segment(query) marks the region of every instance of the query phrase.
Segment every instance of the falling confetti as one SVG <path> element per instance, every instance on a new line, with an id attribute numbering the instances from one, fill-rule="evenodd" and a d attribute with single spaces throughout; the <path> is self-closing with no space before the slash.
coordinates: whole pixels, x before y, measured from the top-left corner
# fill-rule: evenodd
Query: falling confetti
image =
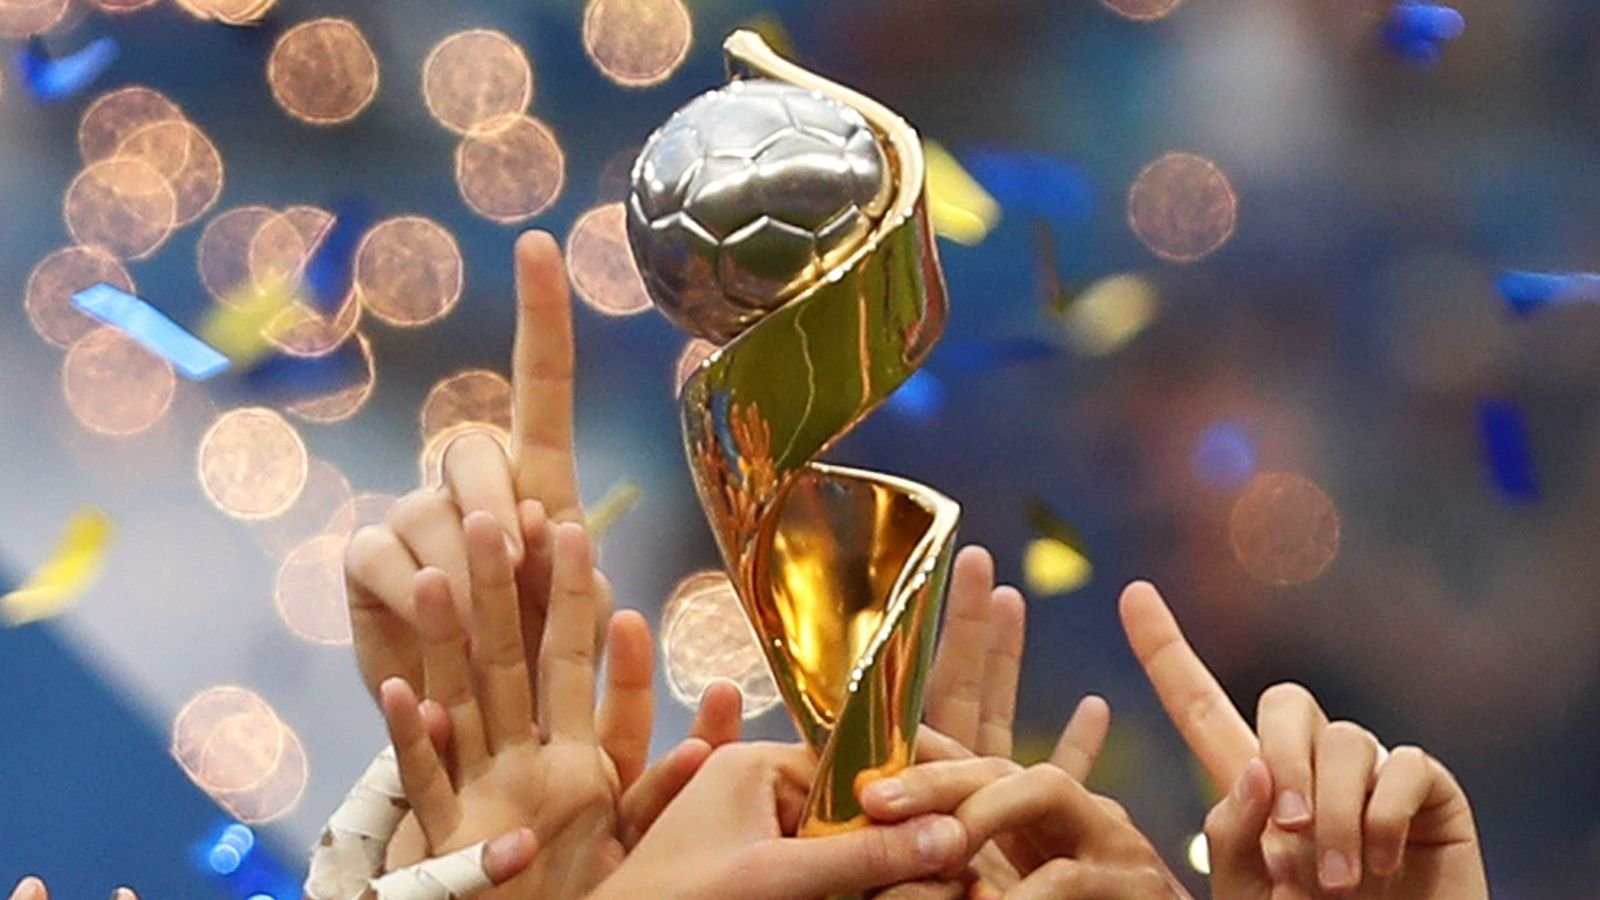
<path id="1" fill-rule="evenodd" d="M 1500 273 L 1496 280 L 1496 287 L 1513 311 L 1525 315 L 1547 307 L 1578 303 L 1600 303 L 1600 275 L 1585 273 L 1547 273 L 1507 270 Z"/>
<path id="2" fill-rule="evenodd" d="M 942 381 L 925 367 L 914 372 L 886 401 L 886 408 L 895 414 L 914 421 L 925 422 L 936 418 L 943 407 L 947 391 Z"/>
<path id="3" fill-rule="evenodd" d="M 77 96 L 95 82 L 118 56 L 119 48 L 115 40 L 109 37 L 100 37 L 73 53 L 52 57 L 41 38 L 33 38 L 17 50 L 15 63 L 20 79 L 34 97 L 44 102 L 54 102 Z"/>
<path id="4" fill-rule="evenodd" d="M 984 190 L 983 186 L 964 169 L 959 161 L 940 145 L 927 140 L 924 144 L 927 166 L 927 198 L 934 229 L 938 235 L 961 244 L 970 245 L 980 244 L 1001 219 L 1001 208 L 997 201 Z"/>
<path id="5" fill-rule="evenodd" d="M 1381 28 L 1381 37 L 1386 47 L 1404 61 L 1422 67 L 1432 66 L 1440 59 L 1443 46 L 1464 34 L 1466 23 L 1462 13 L 1449 5 L 1403 0 L 1392 7 Z"/>
<path id="6" fill-rule="evenodd" d="M 1191 469 L 1199 481 L 1208 487 L 1220 490 L 1231 490 L 1243 486 L 1254 473 L 1257 460 L 1255 443 L 1248 429 L 1242 424 L 1233 420 L 1222 420 L 1208 425 L 1197 438 L 1191 456 Z"/>
<path id="7" fill-rule="evenodd" d="M 169 362 L 179 373 L 194 381 L 206 380 L 228 369 L 230 364 L 228 358 L 184 329 L 146 301 L 108 284 L 102 283 L 75 294 L 72 301 L 78 309 L 109 325 L 117 328 Z"/>
<path id="8" fill-rule="evenodd" d="M 637 505 L 644 493 L 637 483 L 626 479 L 617 483 L 610 489 L 586 512 L 587 528 L 594 540 L 600 540 L 623 518 Z"/>
<path id="9" fill-rule="evenodd" d="M 1092 580 L 1093 568 L 1082 536 L 1058 514 L 1041 500 L 1031 499 L 1027 507 L 1027 517 L 1030 528 L 1037 536 L 1026 547 L 1023 560 L 1024 576 L 1030 593 L 1040 597 L 1069 593 L 1085 586 Z"/>
<path id="10" fill-rule="evenodd" d="M 1077 352 L 1090 357 L 1106 356 L 1124 347 L 1147 329 L 1157 318 L 1160 308 L 1159 291 L 1148 278 L 1135 274 L 1117 274 L 1095 281 L 1075 297 L 1065 298 L 1062 310 L 1056 315 L 1069 342 Z"/>
<path id="11" fill-rule="evenodd" d="M 75 513 L 65 526 L 52 553 L 20 587 L 0 597 L 0 617 L 8 626 L 15 627 L 59 615 L 72 606 L 98 579 L 103 571 L 114 531 L 110 517 L 100 509 L 88 508 Z"/>
<path id="12" fill-rule="evenodd" d="M 1486 398 L 1479 402 L 1478 421 L 1484 456 L 1494 483 L 1502 494 L 1512 501 L 1525 502 L 1538 499 L 1539 491 L 1526 416 L 1519 404 L 1505 398 Z"/>

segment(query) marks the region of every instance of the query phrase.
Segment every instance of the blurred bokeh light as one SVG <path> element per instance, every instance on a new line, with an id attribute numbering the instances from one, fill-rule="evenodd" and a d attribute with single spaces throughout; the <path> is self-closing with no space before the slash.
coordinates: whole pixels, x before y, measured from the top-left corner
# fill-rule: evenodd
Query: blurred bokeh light
<path id="1" fill-rule="evenodd" d="M 661 651 L 667 683 L 674 697 L 687 708 L 696 707 L 705 688 L 718 680 L 730 681 L 740 689 L 743 699 L 743 716 L 749 720 L 774 707 L 781 700 L 755 633 L 744 614 L 728 576 L 720 571 L 705 571 L 686 577 L 673 589 L 662 610 L 660 632 Z"/>

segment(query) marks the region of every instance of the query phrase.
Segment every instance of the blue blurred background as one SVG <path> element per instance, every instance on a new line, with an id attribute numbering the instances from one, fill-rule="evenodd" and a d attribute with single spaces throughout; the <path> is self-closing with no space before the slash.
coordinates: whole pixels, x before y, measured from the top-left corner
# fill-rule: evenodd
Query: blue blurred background
<path id="1" fill-rule="evenodd" d="M 554 204 L 526 223 L 564 236 L 583 211 L 619 199 L 617 167 L 677 105 L 722 80 L 721 36 L 754 19 L 808 66 L 880 99 L 952 152 L 1000 206 L 992 230 L 941 245 L 952 301 L 951 325 L 921 387 L 862 425 L 831 457 L 933 484 L 964 504 L 963 538 L 992 547 L 1003 579 L 1032 587 L 1018 753 L 1042 756 L 1082 692 L 1107 695 L 1116 723 L 1093 786 L 1116 795 L 1193 885 L 1184 850 L 1209 804 L 1209 787 L 1166 722 L 1119 635 L 1114 598 L 1129 578 L 1155 579 L 1242 709 L 1275 680 L 1303 680 L 1331 712 L 1369 725 L 1388 743 L 1420 742 L 1456 770 L 1476 805 L 1497 897 L 1589 897 L 1600 874 L 1600 551 L 1600 306 L 1576 302 L 1515 316 L 1494 287 L 1500 269 L 1581 270 L 1600 266 L 1599 6 L 1580 0 L 1458 3 L 1468 27 L 1429 67 L 1394 52 L 1381 36 L 1390 5 L 1378 0 L 1186 0 L 1149 22 L 1123 14 L 1166 4 L 1045 0 L 689 0 L 694 45 L 671 77 L 646 89 L 619 86 L 585 53 L 581 0 L 283 0 L 254 28 L 199 21 L 167 1 L 117 16 L 77 0 L 42 40 L 58 56 L 110 35 L 121 53 L 89 86 L 47 104 L 12 66 L 0 86 L 0 382 L 0 588 L 22 582 L 75 509 L 97 505 L 117 523 L 103 577 L 64 615 L 0 632 L 0 882 L 39 872 L 67 899 L 131 883 L 148 898 L 249 896 L 206 866 L 203 851 L 230 819 L 168 754 L 174 714 L 212 685 L 243 684 L 263 697 L 304 744 L 309 776 L 303 796 L 258 828 L 257 861 L 296 877 L 320 825 L 382 740 L 346 648 L 305 642 L 285 628 L 272 601 L 276 560 L 252 529 L 212 508 L 196 482 L 195 444 L 220 412 L 264 400 L 236 384 L 179 384 L 170 411 L 145 434 L 111 439 L 84 428 L 62 399 L 63 350 L 39 339 L 22 307 L 31 270 L 70 238 L 61 199 L 79 168 L 76 128 L 93 98 L 122 85 L 143 84 L 170 96 L 219 148 L 228 176 L 217 208 L 129 267 L 145 299 L 192 327 L 213 303 L 195 274 L 202 223 L 233 207 L 364 202 L 376 218 L 424 214 L 457 236 L 465 266 L 465 293 L 446 319 L 414 331 L 364 319 L 377 373 L 371 400 L 349 422 L 295 424 L 313 456 L 338 466 L 355 490 L 400 495 L 418 480 L 418 409 L 432 384 L 467 367 L 506 371 L 512 324 L 510 245 L 519 228 L 475 216 L 452 181 L 456 137 L 431 121 L 420 91 L 428 49 L 464 28 L 496 28 L 525 48 L 536 78 L 531 113 L 552 129 L 565 153 L 565 185 Z M 644 497 L 604 540 L 605 564 L 623 602 L 655 619 L 673 583 L 717 562 L 683 463 L 672 395 L 682 336 L 654 312 L 623 318 L 578 310 L 580 473 L 587 500 L 628 478 Z M 348 124 L 318 128 L 285 115 L 266 86 L 266 57 L 287 27 L 327 15 L 355 21 L 380 61 L 377 99 Z M 1227 176 L 1238 217 L 1227 241 L 1195 263 L 1166 262 L 1130 226 L 1129 188 L 1146 165 L 1172 150 L 1199 155 Z M 1253 474 L 1289 472 L 1321 488 L 1341 527 L 1314 535 L 1328 565 L 1289 585 L 1264 578 L 1247 540 Z M 1061 581 L 1026 568 L 1028 547 L 1044 537 L 1093 566 Z M 682 734 L 688 719 L 661 688 L 661 745 Z M 789 734 L 778 709 L 752 722 L 752 733 Z M 1083 337 L 1108 316 L 1116 341 Z M 1266 509 L 1266 521 L 1295 523 L 1297 510 Z M 1139 315 L 1120 306 L 1137 284 Z"/>

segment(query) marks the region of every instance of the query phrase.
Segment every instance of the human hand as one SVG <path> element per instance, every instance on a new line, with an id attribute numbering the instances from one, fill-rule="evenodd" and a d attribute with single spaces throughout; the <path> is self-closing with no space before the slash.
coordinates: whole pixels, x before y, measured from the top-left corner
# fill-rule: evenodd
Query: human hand
<path id="1" fill-rule="evenodd" d="M 893 826 L 876 825 L 821 837 L 788 838 L 797 828 L 815 771 L 815 757 L 803 746 L 762 743 L 732 743 L 717 749 L 615 872 L 591 896 L 591 900 L 634 900 L 638 897 L 681 898 L 739 897 L 743 900 L 798 900 L 861 892 L 871 888 L 924 877 L 965 861 L 966 836 L 958 821 L 948 816 L 921 816 Z"/>
<path id="2" fill-rule="evenodd" d="M 1467 797 L 1446 768 L 1417 747 L 1403 747 L 1388 753 L 1374 735 L 1352 722 L 1332 722 L 1306 688 L 1286 683 L 1267 689 L 1260 698 L 1254 731 L 1184 637 L 1168 607 L 1152 585 L 1137 581 L 1123 592 L 1120 612 L 1130 644 L 1180 734 L 1216 783 L 1233 787 L 1207 818 L 1214 896 L 1222 899 L 1298 900 L 1327 893 L 1369 898 L 1479 898 L 1489 896 L 1478 838 Z"/>
<path id="3" fill-rule="evenodd" d="M 952 813 L 965 827 L 968 854 L 994 842 L 1004 848 L 1007 861 L 1017 869 L 1016 882 L 1002 886 L 984 882 L 974 886 L 974 895 L 1019 900 L 1027 898 L 1188 898 L 1187 894 L 1122 808 L 1108 798 L 1092 794 L 1058 765 L 1044 763 L 1026 769 L 1009 760 L 990 757 L 923 763 L 864 786 L 859 794 L 864 808 L 875 821 L 892 822 L 934 813 Z M 947 878 L 960 878 L 959 866 L 940 873 Z"/>
<path id="4" fill-rule="evenodd" d="M 612 665 L 605 703 L 595 713 L 594 619 L 602 603 L 582 526 L 568 523 L 555 527 L 550 601 L 536 700 L 530 691 L 509 552 L 492 517 L 478 511 L 465 517 L 471 599 L 470 652 L 445 573 L 428 567 L 415 576 L 415 594 L 427 704 L 420 704 L 410 685 L 398 677 L 384 682 L 379 693 L 400 765 L 401 778 L 431 852 L 447 852 L 521 825 L 533 827 L 543 851 L 529 871 L 505 887 L 503 896 L 571 896 L 588 890 L 622 861 L 624 833 L 638 834 L 711 750 L 709 741 L 693 737 L 648 773 L 640 775 L 647 750 L 650 693 L 649 670 Z M 638 614 L 622 613 L 613 621 L 613 656 L 640 645 L 649 661 L 649 631 Z M 448 753 L 439 754 L 432 735 L 448 732 Z M 447 728 L 430 726 L 428 718 L 448 720 Z M 624 775 L 637 781 L 624 793 Z"/>
<path id="5" fill-rule="evenodd" d="M 993 557 L 982 546 L 972 545 L 962 548 L 954 560 L 944 622 L 931 671 L 925 724 L 919 736 L 918 761 L 969 759 L 983 755 L 1009 759 L 1013 749 L 1014 712 L 1023 652 L 1026 609 L 1022 595 L 1013 586 L 995 586 Z M 1083 697 L 1061 734 L 1049 761 L 1080 782 L 1087 776 L 1103 744 L 1110 722 L 1110 708 L 1101 697 Z M 1017 883 L 1020 876 L 999 845 L 990 841 L 977 852 L 961 882 L 896 886 L 880 896 L 892 900 L 965 895 L 965 881 L 973 881 L 997 892 Z"/>
<path id="6" fill-rule="evenodd" d="M 10 895 L 9 900 L 49 900 L 49 894 L 46 884 L 39 878 L 35 876 L 26 876 L 19 881 Z M 111 893 L 111 900 L 139 900 L 134 891 L 126 887 L 118 887 Z"/>
<path id="7" fill-rule="evenodd" d="M 383 523 L 354 533 L 347 551 L 346 570 L 354 646 L 363 681 L 374 696 L 383 680 L 396 676 L 421 684 L 421 656 L 411 589 L 413 576 L 424 567 L 438 568 L 450 578 L 456 600 L 464 605 L 468 596 L 466 547 L 459 527 L 464 516 L 481 511 L 493 516 L 508 539 L 516 564 L 520 617 L 530 676 L 536 674 L 548 600 L 551 560 L 542 522 L 583 522 L 573 446 L 573 396 L 574 350 L 569 289 L 558 247 L 548 233 L 528 232 L 515 244 L 517 317 L 512 373 L 513 417 L 511 460 L 495 438 L 483 432 L 470 432 L 453 441 L 443 456 L 441 488 L 414 491 L 399 500 Z"/>

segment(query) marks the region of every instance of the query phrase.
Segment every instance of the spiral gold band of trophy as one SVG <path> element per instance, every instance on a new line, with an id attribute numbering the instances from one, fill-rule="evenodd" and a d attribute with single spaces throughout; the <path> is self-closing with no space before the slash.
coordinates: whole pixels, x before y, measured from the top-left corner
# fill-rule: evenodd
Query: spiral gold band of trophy
<path id="1" fill-rule="evenodd" d="M 893 180 L 892 206 L 863 245 L 709 357 L 687 381 L 680 398 L 685 441 L 699 496 L 740 597 L 798 729 L 821 761 L 800 832 L 815 835 L 863 823 L 855 791 L 864 780 L 889 774 L 911 763 L 959 516 L 958 504 L 921 484 L 879 473 L 829 465 L 814 461 L 884 400 L 922 364 L 943 330 L 948 303 L 924 196 L 925 170 L 920 140 L 909 125 L 882 105 L 779 58 L 752 32 L 734 32 L 724 46 L 734 78 L 768 78 L 817 91 L 858 111 L 883 144 Z"/>

